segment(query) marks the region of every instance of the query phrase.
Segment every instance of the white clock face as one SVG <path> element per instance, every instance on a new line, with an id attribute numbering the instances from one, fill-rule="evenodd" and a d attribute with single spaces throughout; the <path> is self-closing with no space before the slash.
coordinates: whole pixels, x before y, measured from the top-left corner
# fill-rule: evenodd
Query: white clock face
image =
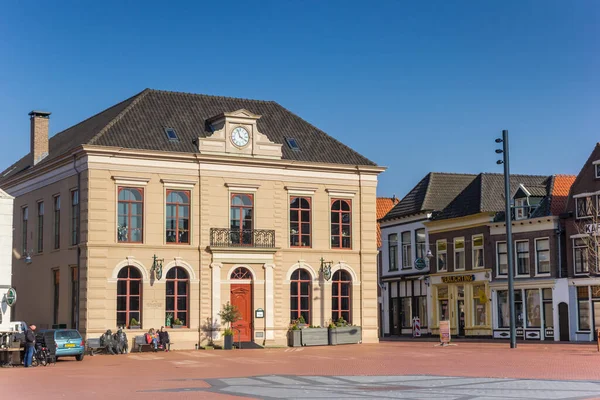
<path id="1" fill-rule="evenodd" d="M 242 127 L 237 127 L 232 131 L 231 135 L 231 139 L 233 144 L 239 147 L 243 147 L 244 146 L 248 143 L 249 139 L 249 134 L 247 130 Z"/>

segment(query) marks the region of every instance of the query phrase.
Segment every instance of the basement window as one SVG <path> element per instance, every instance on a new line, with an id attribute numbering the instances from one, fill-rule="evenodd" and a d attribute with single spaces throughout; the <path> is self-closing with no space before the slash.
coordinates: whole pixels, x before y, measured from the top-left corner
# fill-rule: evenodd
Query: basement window
<path id="1" fill-rule="evenodd" d="M 170 141 L 179 141 L 176 131 L 172 128 L 165 128 L 165 132 L 167 136 Z"/>
<path id="2" fill-rule="evenodd" d="M 296 139 L 292 138 L 287 138 L 285 139 L 290 149 L 291 149 L 295 151 L 300 151 L 300 149 L 297 143 Z"/>

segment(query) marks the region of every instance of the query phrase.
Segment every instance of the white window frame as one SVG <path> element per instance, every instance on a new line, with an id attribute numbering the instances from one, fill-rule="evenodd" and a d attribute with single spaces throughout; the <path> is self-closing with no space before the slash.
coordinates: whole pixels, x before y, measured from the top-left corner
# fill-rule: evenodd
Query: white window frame
<path id="1" fill-rule="evenodd" d="M 579 239 L 583 240 L 587 240 L 587 237 L 577 237 L 570 239 L 572 240 L 573 262 L 573 271 L 574 275 L 583 276 L 588 276 L 590 267 L 589 264 L 590 260 L 586 253 L 586 257 L 588 269 L 588 271 L 586 272 L 577 272 L 576 265 L 576 260 L 575 253 L 577 248 L 587 248 L 587 243 L 583 246 L 575 246 L 575 241 Z"/>
<path id="2" fill-rule="evenodd" d="M 436 241 L 436 270 L 439 272 L 447 272 L 448 270 L 447 245 L 447 239 L 441 239 Z M 446 256 L 446 263 L 443 269 L 440 269 L 439 262 L 439 255 L 441 254 L 445 254 Z M 442 251 L 439 250 L 439 244 L 441 243 L 445 243 L 446 245 L 446 250 Z"/>
<path id="3" fill-rule="evenodd" d="M 600 178 L 600 173 L 599 175 L 600 169 L 600 164 L 598 163 L 597 163 L 594 165 L 595 169 L 595 178 Z"/>
<path id="4" fill-rule="evenodd" d="M 409 230 L 400 232 L 400 241 L 402 254 L 401 259 L 401 263 L 400 268 L 403 270 L 411 269 L 413 267 L 412 246 L 412 242 L 413 232 Z M 405 246 L 404 237 L 406 233 L 409 239 L 408 245 Z M 406 255 L 406 248 L 408 248 L 410 254 Z M 405 261 L 409 262 L 405 265 Z"/>
<path id="5" fill-rule="evenodd" d="M 589 218 L 592 216 L 593 212 L 588 215 L 582 216 L 580 216 L 578 212 L 579 210 L 578 202 L 581 200 L 585 200 L 587 202 L 588 197 L 591 200 L 589 201 L 593 201 L 593 198 L 597 196 L 589 195 L 591 196 L 586 196 L 576 197 L 575 200 L 575 205 L 576 219 L 584 219 Z"/>
<path id="6" fill-rule="evenodd" d="M 463 237 L 455 237 L 457 238 L 453 238 L 453 261 L 454 271 L 464 271 L 466 268 L 465 247 L 466 243 L 465 242 L 465 238 Z M 458 268 L 457 265 L 457 253 L 462 253 L 463 260 L 463 264 L 462 268 Z M 461 249 L 457 249 L 456 243 L 461 242 L 461 240 L 463 245 Z"/>
<path id="7" fill-rule="evenodd" d="M 517 277 L 530 277 L 531 271 L 531 257 L 529 245 L 529 240 L 527 239 L 525 240 L 515 240 L 514 243 L 514 269 L 515 267 L 514 276 Z M 527 274 L 519 274 L 518 271 L 518 254 L 517 247 L 519 243 L 523 243 L 524 242 L 528 243 L 527 244 L 528 264 L 528 268 L 529 273 Z"/>
<path id="8" fill-rule="evenodd" d="M 518 198 L 520 199 L 515 199 L 514 203 L 515 216 L 515 220 L 518 220 L 527 219 L 528 215 L 526 215 L 525 210 L 525 206 L 528 205 L 527 198 Z"/>
<path id="9" fill-rule="evenodd" d="M 508 275 L 508 267 L 509 269 L 508 260 L 508 252 L 507 241 L 497 241 L 496 244 L 496 276 L 499 277 L 507 277 Z M 507 263 L 506 274 L 501 274 L 500 272 L 500 268 L 499 255 L 500 257 L 499 249 L 499 245 L 501 244 L 505 244 L 506 246 Z"/>
<path id="10" fill-rule="evenodd" d="M 539 238 L 535 238 L 534 240 L 535 254 L 535 276 L 550 276 L 552 272 L 552 264 L 550 259 L 549 261 L 550 265 L 550 269 L 549 272 L 539 272 L 538 248 L 538 242 L 543 240 L 547 240 L 548 242 L 548 251 L 551 260 L 551 257 L 550 238 L 548 237 L 543 237 Z"/>
<path id="11" fill-rule="evenodd" d="M 475 269 L 481 269 L 485 268 L 485 259 L 484 240 L 484 235 L 482 234 L 476 234 L 478 235 L 473 235 L 471 239 L 472 241 L 472 268 Z M 480 266 L 476 266 L 476 258 L 475 256 L 476 250 L 481 250 L 482 254 L 482 258 L 484 263 L 484 265 Z M 481 246 L 475 246 L 475 239 L 481 237 L 482 242 Z"/>

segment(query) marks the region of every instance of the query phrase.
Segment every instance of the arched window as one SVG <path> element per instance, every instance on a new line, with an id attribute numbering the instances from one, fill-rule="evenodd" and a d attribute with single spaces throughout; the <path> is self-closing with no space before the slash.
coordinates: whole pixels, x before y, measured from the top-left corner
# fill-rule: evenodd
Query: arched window
<path id="1" fill-rule="evenodd" d="M 166 242 L 170 243 L 189 244 L 190 197 L 190 191 L 171 190 L 167 190 L 166 209 Z"/>
<path id="2" fill-rule="evenodd" d="M 352 280 L 350 275 L 347 271 L 339 270 L 334 273 L 332 280 L 332 321 L 337 321 L 341 318 L 351 324 L 351 300 Z"/>
<path id="3" fill-rule="evenodd" d="M 290 299 L 291 319 L 292 321 L 298 319 L 302 316 L 307 324 L 310 324 L 311 310 L 311 282 L 312 282 L 310 274 L 304 269 L 298 269 L 292 273 L 290 289 Z"/>
<path id="4" fill-rule="evenodd" d="M 253 236 L 253 194 L 231 194 L 230 217 L 230 227 L 231 245 L 251 245 Z"/>
<path id="5" fill-rule="evenodd" d="M 166 276 L 166 316 L 170 321 L 171 325 L 174 325 L 176 320 L 178 320 L 185 326 L 189 326 L 189 278 L 187 273 L 184 268 L 178 267 L 174 267 L 169 270 Z"/>
<path id="6" fill-rule="evenodd" d="M 141 312 L 142 290 L 142 280 L 140 271 L 136 268 L 132 266 L 128 266 L 121 269 L 118 274 L 117 287 L 117 326 L 123 326 L 130 327 L 133 318 L 141 325 Z"/>
<path id="7" fill-rule="evenodd" d="M 350 249 L 352 248 L 351 234 L 351 200 L 347 200 L 333 199 L 331 203 L 331 248 Z"/>
<path id="8" fill-rule="evenodd" d="M 250 272 L 247 268 L 241 267 L 237 267 L 232 273 L 230 279 L 234 280 L 238 279 L 251 280 L 252 276 Z"/>

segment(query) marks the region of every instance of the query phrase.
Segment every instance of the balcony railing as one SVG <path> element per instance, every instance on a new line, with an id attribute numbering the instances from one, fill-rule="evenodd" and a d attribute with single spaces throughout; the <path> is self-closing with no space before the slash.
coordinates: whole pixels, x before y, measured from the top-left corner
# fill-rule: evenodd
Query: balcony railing
<path id="1" fill-rule="evenodd" d="M 266 248 L 275 248 L 275 230 L 262 230 L 260 229 L 246 230 L 219 228 L 210 228 L 210 243 L 211 247 L 243 247 Z"/>

